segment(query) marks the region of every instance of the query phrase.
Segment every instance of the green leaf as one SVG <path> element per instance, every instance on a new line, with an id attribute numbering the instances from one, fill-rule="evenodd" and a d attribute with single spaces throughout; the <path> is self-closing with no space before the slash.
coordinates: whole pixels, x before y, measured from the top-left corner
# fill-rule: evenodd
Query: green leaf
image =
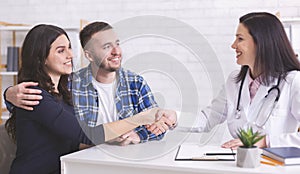
<path id="1" fill-rule="evenodd" d="M 240 139 L 244 146 L 249 148 L 255 146 L 253 145 L 265 137 L 261 135 L 260 134 L 257 130 L 257 132 L 253 132 L 253 131 L 252 127 L 249 127 L 246 129 L 239 128 L 237 131 L 237 135 L 239 139 Z"/>

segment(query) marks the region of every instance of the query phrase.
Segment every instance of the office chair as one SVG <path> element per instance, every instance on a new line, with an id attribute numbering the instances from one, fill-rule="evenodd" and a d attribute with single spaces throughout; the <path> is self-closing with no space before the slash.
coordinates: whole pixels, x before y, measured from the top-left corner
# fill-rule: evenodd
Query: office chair
<path id="1" fill-rule="evenodd" d="M 0 168 L 1 174 L 8 174 L 10 169 L 10 168 L 12 162 L 15 157 L 16 151 L 16 146 L 6 132 L 4 124 L 1 124 L 0 127 Z"/>

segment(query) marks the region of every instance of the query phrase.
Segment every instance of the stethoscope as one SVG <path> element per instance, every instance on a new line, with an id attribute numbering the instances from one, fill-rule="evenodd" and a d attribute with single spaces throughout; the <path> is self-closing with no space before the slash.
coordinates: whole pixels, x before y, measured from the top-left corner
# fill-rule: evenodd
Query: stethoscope
<path id="1" fill-rule="evenodd" d="M 280 95 L 280 91 L 279 84 L 280 86 L 281 77 L 279 76 L 277 83 L 277 84 L 269 89 L 267 94 L 264 98 L 264 100 L 265 100 L 260 109 L 256 118 L 256 120 L 253 124 L 260 128 L 264 128 L 263 127 L 268 120 L 273 110 L 279 99 Z M 239 87 L 238 99 L 235 113 L 235 117 L 236 119 L 240 119 L 242 114 L 240 113 L 242 112 L 240 106 L 241 95 L 244 81 L 245 81 L 246 76 L 246 72 L 241 82 L 240 89 Z"/>

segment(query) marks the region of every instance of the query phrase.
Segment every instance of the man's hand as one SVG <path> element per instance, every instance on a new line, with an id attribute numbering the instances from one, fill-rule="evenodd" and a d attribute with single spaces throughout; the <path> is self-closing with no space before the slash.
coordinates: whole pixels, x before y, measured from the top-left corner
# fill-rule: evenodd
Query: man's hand
<path id="1" fill-rule="evenodd" d="M 89 145 L 81 143 L 79 145 L 79 150 L 81 150 L 92 147 L 92 145 Z"/>
<path id="2" fill-rule="evenodd" d="M 117 144 L 123 146 L 125 146 L 131 144 L 137 144 L 141 142 L 140 138 L 138 134 L 132 130 L 133 131 L 130 131 L 126 133 L 115 139 L 108 142 L 110 144 Z"/>
<path id="3" fill-rule="evenodd" d="M 164 117 L 170 121 L 166 122 L 166 124 L 170 127 L 172 127 L 176 125 L 177 121 L 177 115 L 175 111 L 174 110 L 160 109 L 159 109 L 156 115 L 156 121 L 160 120 L 163 116 Z"/>
<path id="4" fill-rule="evenodd" d="M 165 117 L 161 117 L 160 120 L 159 120 L 154 123 L 150 125 L 146 125 L 147 130 L 156 135 L 157 136 L 165 132 L 170 129 L 168 125 L 172 125 L 172 122 L 168 119 Z"/>
<path id="5" fill-rule="evenodd" d="M 26 110 L 33 110 L 33 106 L 38 105 L 40 100 L 42 99 L 42 96 L 40 95 L 42 91 L 41 90 L 28 88 L 28 87 L 33 86 L 37 86 L 38 84 L 39 83 L 31 82 L 23 82 L 19 84 L 8 88 L 5 94 L 6 98 L 6 100 L 10 102 L 15 106 L 22 108 Z"/>
<path id="6" fill-rule="evenodd" d="M 170 129 L 172 129 L 176 126 L 177 122 L 177 116 L 176 112 L 172 110 L 160 109 L 159 109 L 156 115 L 156 122 L 150 125 L 146 126 L 147 128 L 147 130 L 156 135 L 162 134 L 163 133 Z"/>

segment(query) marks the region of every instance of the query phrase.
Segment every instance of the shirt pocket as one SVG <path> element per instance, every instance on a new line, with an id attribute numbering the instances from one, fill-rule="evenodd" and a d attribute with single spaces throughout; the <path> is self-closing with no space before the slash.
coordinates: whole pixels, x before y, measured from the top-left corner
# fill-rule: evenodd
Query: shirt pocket
<path id="1" fill-rule="evenodd" d="M 287 115 L 288 117 L 288 110 L 286 109 L 274 108 L 271 114 L 270 115 L 268 122 L 267 120 L 268 126 L 268 128 L 267 128 L 270 132 L 271 133 L 276 133 L 283 132 L 286 128 L 288 120 Z"/>
<path id="2" fill-rule="evenodd" d="M 236 111 L 236 106 L 235 106 L 231 103 L 227 103 L 226 107 L 227 107 L 222 114 L 228 118 L 226 118 L 224 119 L 231 120 L 235 119 L 236 115 L 235 116 L 237 109 Z"/>
<path id="3" fill-rule="evenodd" d="M 275 107 L 272 112 L 271 115 L 271 117 L 275 118 L 282 117 L 283 117 L 283 118 L 287 116 L 289 111 L 287 110 L 289 109 L 277 108 Z"/>

